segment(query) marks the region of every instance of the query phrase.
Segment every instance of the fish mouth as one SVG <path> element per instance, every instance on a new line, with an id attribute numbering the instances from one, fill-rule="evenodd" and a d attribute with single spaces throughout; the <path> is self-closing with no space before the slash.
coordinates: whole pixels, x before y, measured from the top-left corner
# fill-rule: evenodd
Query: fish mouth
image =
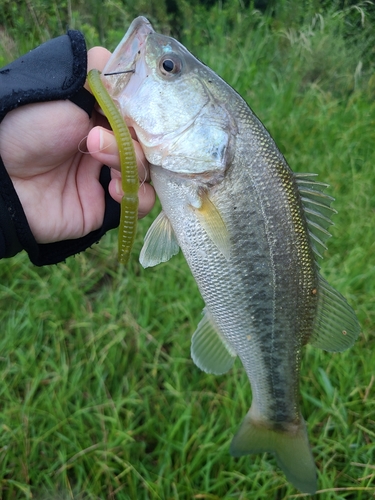
<path id="1" fill-rule="evenodd" d="M 108 78 L 114 78 L 132 71 L 138 58 L 142 54 L 144 45 L 149 34 L 155 33 L 155 32 L 150 22 L 144 16 L 139 16 L 132 22 L 123 38 L 115 50 L 104 68 L 102 75 Z"/>
<path id="2" fill-rule="evenodd" d="M 144 16 L 139 16 L 132 22 L 123 38 L 111 56 L 103 70 L 101 76 L 102 82 L 109 94 L 116 104 L 128 126 L 132 124 L 124 112 L 126 104 L 130 97 L 135 95 L 147 75 L 147 66 L 144 62 L 145 52 L 145 46 L 149 35 L 155 32 L 150 22 Z M 138 64 L 142 59 L 144 64 Z"/>

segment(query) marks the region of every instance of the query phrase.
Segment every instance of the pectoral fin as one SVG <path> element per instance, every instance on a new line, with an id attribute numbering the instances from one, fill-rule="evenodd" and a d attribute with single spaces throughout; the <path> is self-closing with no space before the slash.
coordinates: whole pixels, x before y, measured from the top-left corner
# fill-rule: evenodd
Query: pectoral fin
<path id="1" fill-rule="evenodd" d="M 309 341 L 314 346 L 327 351 L 336 352 L 343 351 L 353 345 L 359 334 L 360 330 L 360 326 L 353 310 L 347 302 L 345 298 L 325 281 L 321 276 L 319 276 L 318 297 L 318 308 L 313 333 Z"/>
<path id="2" fill-rule="evenodd" d="M 179 250 L 179 246 L 170 222 L 163 211 L 162 211 L 153 223 L 146 234 L 143 246 L 140 255 L 140 263 L 145 268 L 154 266 L 162 262 L 166 262 L 173 256 L 177 254 Z"/>
<path id="3" fill-rule="evenodd" d="M 206 193 L 205 193 L 200 196 L 201 206 L 198 208 L 191 206 L 192 210 L 194 211 L 207 234 L 215 245 L 228 261 L 230 257 L 230 247 L 231 247 L 229 234 L 226 226 L 218 210 L 211 201 Z"/>
<path id="4" fill-rule="evenodd" d="M 194 363 L 202 370 L 208 373 L 212 373 L 218 375 L 225 373 L 233 366 L 236 356 L 236 354 L 219 332 L 215 324 L 208 311 L 204 310 L 204 315 L 192 337 L 191 354 Z"/>

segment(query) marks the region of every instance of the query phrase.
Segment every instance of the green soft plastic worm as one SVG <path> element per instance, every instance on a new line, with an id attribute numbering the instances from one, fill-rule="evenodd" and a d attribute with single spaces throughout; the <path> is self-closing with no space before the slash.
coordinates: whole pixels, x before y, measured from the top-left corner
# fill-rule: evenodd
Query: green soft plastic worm
<path id="1" fill-rule="evenodd" d="M 139 183 L 135 152 L 131 136 L 129 130 L 114 103 L 110 97 L 101 80 L 99 70 L 93 69 L 88 74 L 88 81 L 93 94 L 104 113 L 114 133 L 119 150 L 122 181 L 122 188 L 125 193 L 121 201 L 121 211 L 118 242 L 119 262 L 127 265 L 135 238 L 138 216 L 138 195 Z"/>

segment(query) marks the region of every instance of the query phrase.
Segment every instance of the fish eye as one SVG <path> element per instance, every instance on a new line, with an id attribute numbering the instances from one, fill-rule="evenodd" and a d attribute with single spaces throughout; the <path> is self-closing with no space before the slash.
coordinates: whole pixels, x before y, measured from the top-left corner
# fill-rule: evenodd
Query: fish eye
<path id="1" fill-rule="evenodd" d="M 182 68 L 182 63 L 181 59 L 177 56 L 173 54 L 170 54 L 165 56 L 160 60 L 159 67 L 160 70 L 163 75 L 168 76 L 176 75 L 180 73 Z"/>
<path id="2" fill-rule="evenodd" d="M 163 68 L 166 72 L 172 72 L 175 70 L 175 66 L 174 62 L 170 59 L 165 59 L 162 64 Z"/>

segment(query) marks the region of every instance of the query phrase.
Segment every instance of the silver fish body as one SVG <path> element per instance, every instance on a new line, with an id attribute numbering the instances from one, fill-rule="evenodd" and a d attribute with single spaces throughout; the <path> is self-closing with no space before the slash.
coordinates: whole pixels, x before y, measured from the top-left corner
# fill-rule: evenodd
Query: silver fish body
<path id="1" fill-rule="evenodd" d="M 299 380 L 302 347 L 308 342 L 327 350 L 340 351 L 352 345 L 360 330 L 354 313 L 343 297 L 328 285 L 320 275 L 316 257 L 328 236 L 331 199 L 322 192 L 326 185 L 315 182 L 312 176 L 293 173 L 267 131 L 240 96 L 211 70 L 196 59 L 177 41 L 156 33 L 145 18 L 136 18 L 105 68 L 103 81 L 128 124 L 133 127 L 151 165 L 151 177 L 164 210 L 146 235 L 141 261 L 145 267 L 167 260 L 181 248 L 205 302 L 204 315 L 192 339 L 192 356 L 195 363 L 206 372 L 221 374 L 229 370 L 238 355 L 252 386 L 252 405 L 230 447 L 234 456 L 267 451 L 273 452 L 289 480 L 302 491 L 313 493 L 316 489 L 316 473 L 304 422 L 299 409 Z M 119 76 L 121 71 L 132 71 Z"/>

